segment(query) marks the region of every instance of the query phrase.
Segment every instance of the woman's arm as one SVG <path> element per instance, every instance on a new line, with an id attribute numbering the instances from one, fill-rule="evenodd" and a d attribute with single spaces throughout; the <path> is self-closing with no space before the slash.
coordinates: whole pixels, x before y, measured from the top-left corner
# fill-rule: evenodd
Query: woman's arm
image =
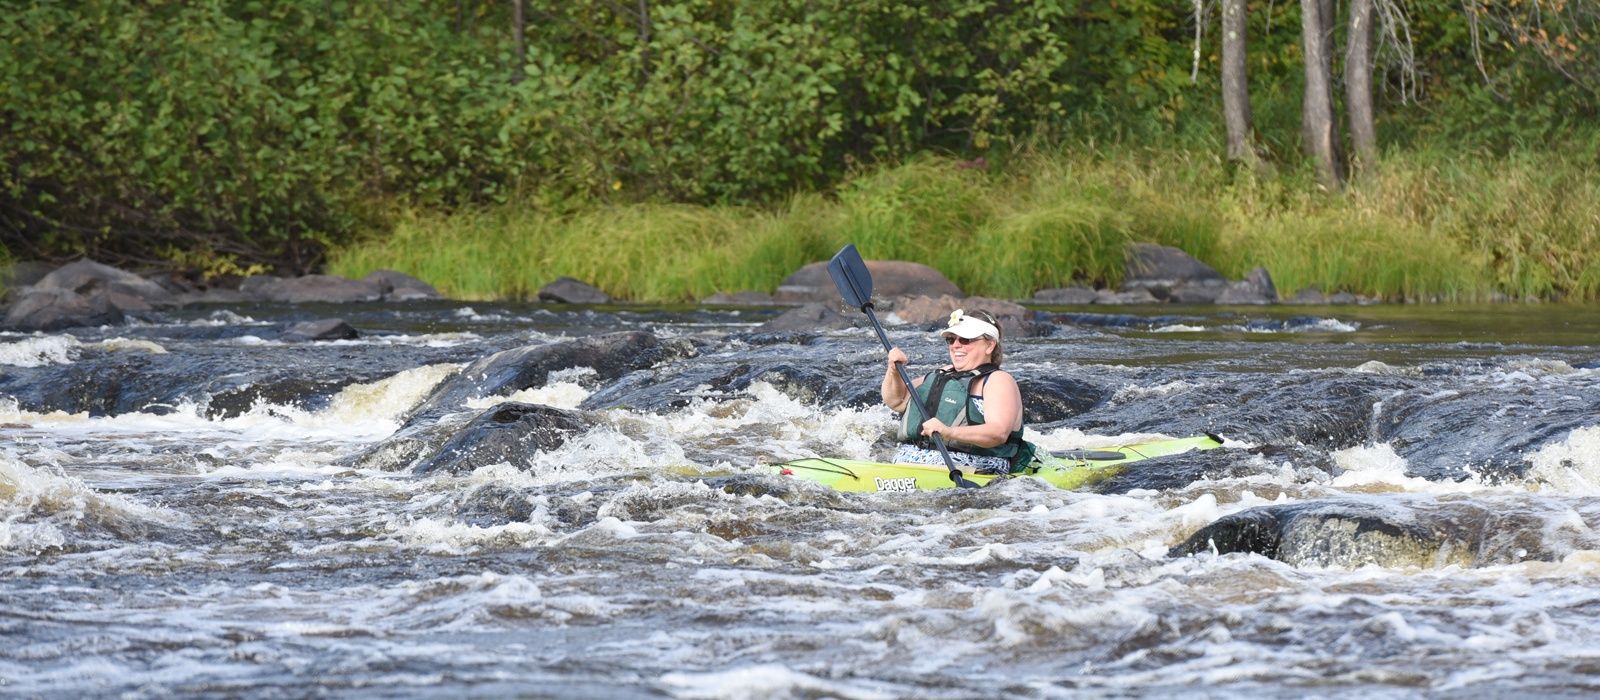
<path id="1" fill-rule="evenodd" d="M 908 357 L 900 348 L 894 348 L 889 351 L 887 358 L 887 370 L 880 389 L 881 397 L 885 405 L 895 412 L 903 412 L 907 409 L 908 393 L 897 372 L 896 364 L 908 364 Z M 921 379 L 912 380 L 914 385 L 920 385 Z"/>

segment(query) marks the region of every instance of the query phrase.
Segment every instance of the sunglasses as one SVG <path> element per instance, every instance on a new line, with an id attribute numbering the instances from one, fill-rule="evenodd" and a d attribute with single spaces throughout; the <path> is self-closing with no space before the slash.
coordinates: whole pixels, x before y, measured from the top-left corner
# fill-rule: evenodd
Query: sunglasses
<path id="1" fill-rule="evenodd" d="M 986 336 L 981 336 L 977 338 L 970 339 L 952 335 L 944 338 L 947 345 L 957 345 L 955 344 L 967 345 L 975 342 L 981 339 L 986 339 Z"/>

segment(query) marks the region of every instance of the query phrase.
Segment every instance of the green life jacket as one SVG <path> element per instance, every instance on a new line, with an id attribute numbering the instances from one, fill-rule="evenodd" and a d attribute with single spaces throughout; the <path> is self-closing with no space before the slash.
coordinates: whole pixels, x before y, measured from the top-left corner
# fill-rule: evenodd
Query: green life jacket
<path id="1" fill-rule="evenodd" d="M 927 374 L 911 399 L 923 408 L 921 416 L 909 404 L 902 418 L 897 435 L 899 441 L 927 447 L 929 443 L 921 434 L 919 419 L 937 418 L 949 426 L 984 424 L 984 416 L 979 398 L 972 395 L 971 389 L 979 380 L 1000 369 L 996 365 L 986 364 L 968 371 L 936 370 Z M 961 443 L 947 445 L 950 449 L 982 456 L 997 456 L 1007 459 L 1015 470 L 1028 464 L 1033 458 L 1037 447 L 1023 440 L 1023 432 L 1020 427 L 1009 435 L 1006 442 L 987 448 Z"/>

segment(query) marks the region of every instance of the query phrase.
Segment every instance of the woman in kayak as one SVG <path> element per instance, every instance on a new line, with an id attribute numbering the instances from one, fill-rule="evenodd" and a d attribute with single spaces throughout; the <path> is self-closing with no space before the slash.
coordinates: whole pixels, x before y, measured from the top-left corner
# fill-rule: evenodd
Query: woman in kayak
<path id="1" fill-rule="evenodd" d="M 880 390 L 885 405 L 904 414 L 897 434 L 900 444 L 892 460 L 896 463 L 942 464 L 944 460 L 928 438 L 937 432 L 945 441 L 955 465 L 983 474 L 1005 474 L 1022 467 L 1033 458 L 1034 447 L 1023 440 L 1022 398 L 1014 377 L 999 368 L 1003 359 L 1002 336 L 997 319 L 989 312 L 955 310 L 940 335 L 948 347 L 950 364 L 913 381 L 919 406 L 927 420 L 917 427 L 918 412 L 908 405 L 907 391 L 897 375 L 895 363 L 908 363 L 909 358 L 900 348 L 892 348 L 887 355 L 888 368 Z"/>

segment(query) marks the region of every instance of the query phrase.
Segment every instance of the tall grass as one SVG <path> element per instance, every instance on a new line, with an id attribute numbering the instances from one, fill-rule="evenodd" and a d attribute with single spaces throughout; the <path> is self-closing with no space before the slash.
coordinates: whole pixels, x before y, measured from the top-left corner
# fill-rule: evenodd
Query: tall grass
<path id="1" fill-rule="evenodd" d="M 1022 153 L 991 174 L 948 159 L 928 158 L 862 172 L 829 194 L 802 194 L 772 208 L 646 204 L 597 205 L 561 215 L 519 205 L 454 214 L 408 213 L 394 231 L 333 252 L 329 271 L 352 276 L 387 267 L 417 275 L 458 298 L 525 298 L 556 277 L 571 276 L 595 284 L 618 298 L 639 301 L 692 301 L 720 291 L 773 291 L 787 274 L 852 242 L 869 258 L 910 260 L 935 266 L 969 294 L 1025 299 L 1038 289 L 1073 284 L 1116 286 L 1123 275 L 1123 251 L 1129 242 L 1147 241 L 1180 247 L 1233 278 L 1264 265 L 1285 293 L 1309 286 L 1393 299 L 1472 301 L 1496 296 L 1600 300 L 1600 179 L 1592 159 L 1551 154 L 1504 157 L 1391 153 L 1340 194 L 1322 193 L 1306 171 L 1263 177 L 1234 171 L 1209 152 L 1120 148 Z"/>

